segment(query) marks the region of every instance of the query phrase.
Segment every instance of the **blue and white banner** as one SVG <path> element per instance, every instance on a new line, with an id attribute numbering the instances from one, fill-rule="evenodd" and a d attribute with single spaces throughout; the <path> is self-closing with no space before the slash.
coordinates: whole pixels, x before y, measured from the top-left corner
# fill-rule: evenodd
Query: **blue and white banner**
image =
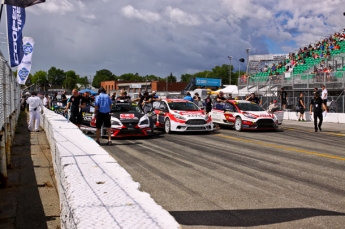
<path id="1" fill-rule="evenodd" d="M 9 5 L 7 5 L 7 11 L 8 43 L 9 47 L 10 63 L 10 67 L 14 67 L 19 65 L 24 55 L 22 47 L 23 45 L 22 36 L 22 32 L 25 22 L 25 9 L 20 7 Z"/>
<path id="2" fill-rule="evenodd" d="M 34 46 L 34 42 L 33 38 L 29 37 L 24 37 L 23 40 L 23 44 L 22 48 L 24 55 L 20 64 L 18 67 L 17 76 L 17 80 L 18 84 L 25 84 L 26 81 L 29 75 L 31 70 L 32 58 Z"/>

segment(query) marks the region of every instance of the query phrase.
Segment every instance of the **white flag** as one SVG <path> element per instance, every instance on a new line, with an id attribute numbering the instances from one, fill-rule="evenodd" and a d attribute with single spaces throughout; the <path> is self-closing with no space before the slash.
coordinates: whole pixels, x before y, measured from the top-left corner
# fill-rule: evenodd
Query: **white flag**
<path id="1" fill-rule="evenodd" d="M 26 81 L 30 73 L 31 69 L 32 57 L 34 45 L 34 41 L 33 38 L 29 37 L 23 37 L 23 47 L 24 55 L 22 60 L 19 66 L 18 65 L 17 80 L 18 84 L 25 84 Z"/>

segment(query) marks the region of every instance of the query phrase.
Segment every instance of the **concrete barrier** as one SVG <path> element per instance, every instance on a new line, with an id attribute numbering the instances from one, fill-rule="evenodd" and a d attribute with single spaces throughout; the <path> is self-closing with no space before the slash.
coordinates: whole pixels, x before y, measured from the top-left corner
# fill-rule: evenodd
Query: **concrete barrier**
<path id="1" fill-rule="evenodd" d="M 334 123 L 340 123 L 344 124 L 345 122 L 345 114 L 343 113 L 327 113 L 323 120 L 323 122 Z M 295 112 L 284 112 L 284 120 L 290 120 L 294 121 L 298 120 L 299 113 Z M 305 112 L 305 117 L 306 121 L 312 121 L 313 119 L 310 115 L 310 113 L 309 112 Z"/>
<path id="2" fill-rule="evenodd" d="M 147 228 L 151 229 L 158 228 L 179 228 L 178 224 L 172 216 L 152 199 L 148 193 L 139 191 L 140 184 L 133 181 L 131 175 L 120 166 L 115 159 L 111 156 L 91 138 L 85 135 L 74 125 L 68 122 L 64 117 L 45 108 L 43 116 L 41 114 L 41 126 L 45 131 L 48 141 L 49 141 L 54 165 L 54 170 L 57 183 L 60 200 L 61 216 L 61 226 L 68 229 L 77 228 L 98 228 Z"/>

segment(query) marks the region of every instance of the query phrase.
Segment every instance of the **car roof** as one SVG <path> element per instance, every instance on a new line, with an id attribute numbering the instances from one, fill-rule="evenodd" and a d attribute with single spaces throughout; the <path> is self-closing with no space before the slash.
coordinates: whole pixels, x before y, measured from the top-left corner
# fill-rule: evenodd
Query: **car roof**
<path id="1" fill-rule="evenodd" d="M 167 99 L 163 101 L 170 102 L 189 102 L 191 101 L 180 99 Z"/>

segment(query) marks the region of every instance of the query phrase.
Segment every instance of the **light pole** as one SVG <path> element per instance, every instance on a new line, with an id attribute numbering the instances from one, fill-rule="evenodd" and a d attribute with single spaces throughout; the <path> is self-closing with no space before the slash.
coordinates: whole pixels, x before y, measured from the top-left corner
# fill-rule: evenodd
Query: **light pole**
<path id="1" fill-rule="evenodd" d="M 228 56 L 229 61 L 230 59 L 229 72 L 229 85 L 231 85 L 231 66 L 232 56 Z"/>
<path id="2" fill-rule="evenodd" d="M 239 68 L 238 79 L 240 79 L 240 65 L 241 61 L 243 64 L 245 61 L 245 59 L 244 58 L 240 58 L 239 61 Z M 241 82 L 241 81 L 240 80 L 240 82 Z"/>
<path id="3" fill-rule="evenodd" d="M 249 62 L 249 56 L 250 48 L 248 48 L 246 49 L 247 55 L 247 65 L 246 72 L 246 76 L 248 76 Z"/>

